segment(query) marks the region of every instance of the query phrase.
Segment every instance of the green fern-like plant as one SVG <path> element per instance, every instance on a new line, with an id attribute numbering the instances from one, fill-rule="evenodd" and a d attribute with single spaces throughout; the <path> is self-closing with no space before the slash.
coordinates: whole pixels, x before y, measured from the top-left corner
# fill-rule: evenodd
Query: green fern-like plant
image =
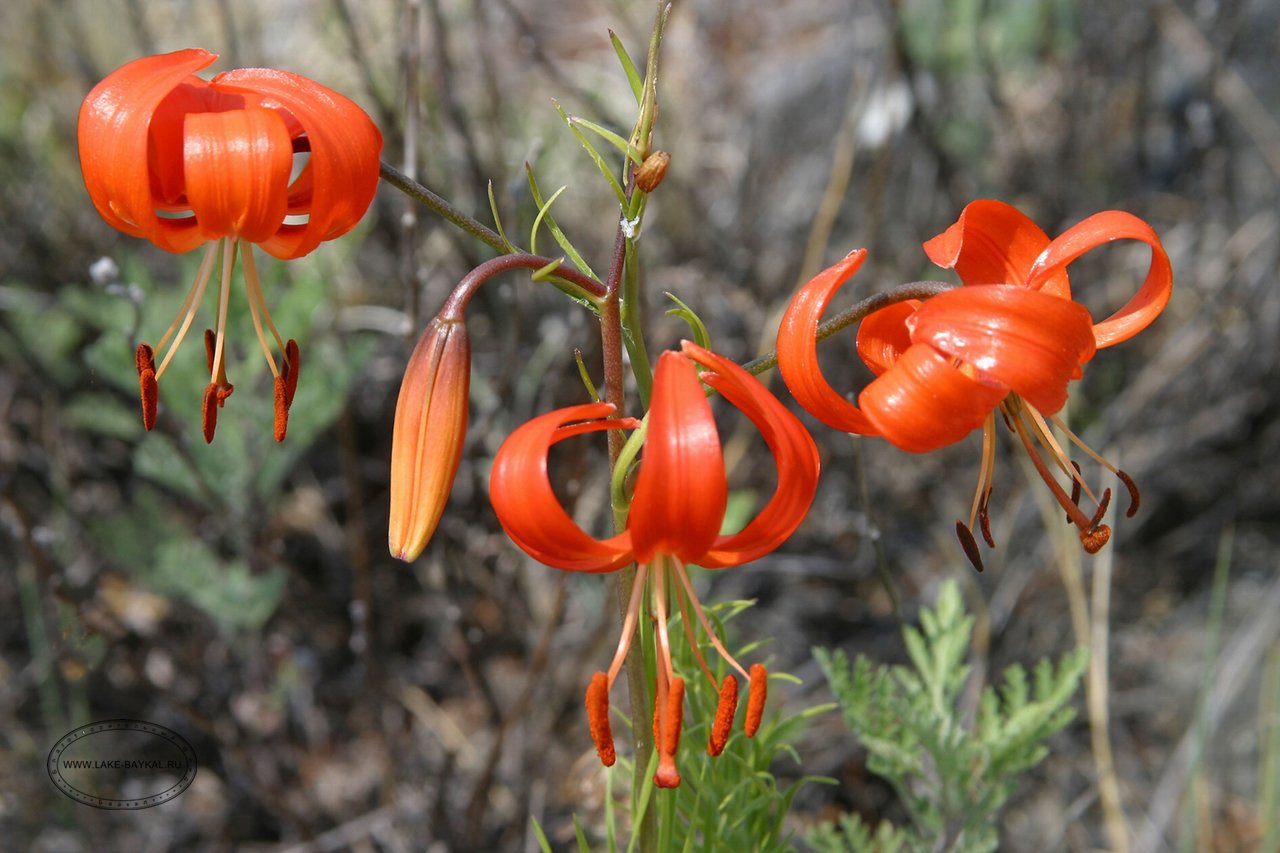
<path id="1" fill-rule="evenodd" d="M 996 817 L 1013 792 L 1019 775 L 1039 763 L 1047 754 L 1046 740 L 1072 720 L 1076 712 L 1070 705 L 1086 666 L 1088 653 L 1082 647 L 1066 655 L 1056 667 L 1047 659 L 1038 662 L 1031 676 L 1019 664 L 1006 668 L 999 690 L 989 686 L 982 690 L 975 721 L 967 723 L 957 703 L 971 673 L 966 661 L 973 620 L 965 611 L 957 585 L 948 581 L 941 590 L 935 609 L 922 609 L 919 629 L 907 627 L 903 636 L 912 666 L 876 666 L 860 655 L 851 666 L 843 651 L 814 650 L 851 730 L 868 752 L 868 769 L 891 782 L 911 818 L 911 826 L 899 829 L 885 823 L 872 830 L 855 815 L 813 831 L 807 840 L 817 851 L 946 849 L 960 851 L 991 851 L 997 848 Z"/>

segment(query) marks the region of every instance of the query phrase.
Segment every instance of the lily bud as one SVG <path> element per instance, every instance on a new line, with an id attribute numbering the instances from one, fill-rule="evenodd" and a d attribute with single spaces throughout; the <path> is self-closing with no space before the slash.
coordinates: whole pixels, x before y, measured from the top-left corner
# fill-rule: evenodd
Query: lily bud
<path id="1" fill-rule="evenodd" d="M 439 522 L 460 461 L 467 425 L 470 366 L 470 344 L 465 325 L 459 320 L 443 320 L 438 316 L 427 326 L 409 360 L 397 402 L 393 434 L 390 492 L 389 551 L 396 558 L 411 562 L 422 553 Z"/>

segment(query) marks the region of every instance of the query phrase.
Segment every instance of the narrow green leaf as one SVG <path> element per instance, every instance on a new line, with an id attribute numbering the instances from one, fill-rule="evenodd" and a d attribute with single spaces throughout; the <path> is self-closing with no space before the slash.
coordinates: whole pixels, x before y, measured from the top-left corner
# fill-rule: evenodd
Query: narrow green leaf
<path id="1" fill-rule="evenodd" d="M 663 294 L 677 304 L 678 308 L 669 309 L 666 313 L 667 316 L 676 316 L 686 321 L 690 327 L 697 345 L 705 349 L 711 349 L 710 336 L 705 324 L 697 314 L 684 302 L 669 291 Z"/>
<path id="2" fill-rule="evenodd" d="M 568 121 L 573 125 L 579 125 L 595 133 L 618 149 L 622 154 L 638 166 L 643 163 L 644 157 L 639 149 L 618 134 L 590 120 L 577 116 L 568 116 Z"/>
<path id="3" fill-rule="evenodd" d="M 599 281 L 598 277 L 563 233 L 549 211 L 552 204 L 567 187 L 562 187 L 548 200 L 544 202 L 531 166 L 526 163 L 526 171 L 533 199 L 540 209 L 532 227 L 530 252 L 537 255 L 535 245 L 537 232 L 543 219 L 545 219 L 549 230 L 557 243 L 579 270 Z"/>
<path id="4" fill-rule="evenodd" d="M 553 105 L 557 111 L 566 122 L 571 132 L 587 152 L 601 173 L 609 184 L 620 205 L 625 206 L 627 202 L 626 194 L 608 163 L 582 131 L 576 126 L 574 121 L 562 108 L 559 103 L 553 100 Z"/>
<path id="5" fill-rule="evenodd" d="M 488 198 L 495 227 L 506 248 L 509 253 L 516 253 L 520 250 L 510 241 L 505 232 L 498 209 L 492 180 L 489 180 L 487 187 Z"/>
<path id="6" fill-rule="evenodd" d="M 609 29 L 609 37 L 627 78 L 638 106 L 641 102 L 643 97 L 643 79 L 625 47 L 615 32 Z"/>

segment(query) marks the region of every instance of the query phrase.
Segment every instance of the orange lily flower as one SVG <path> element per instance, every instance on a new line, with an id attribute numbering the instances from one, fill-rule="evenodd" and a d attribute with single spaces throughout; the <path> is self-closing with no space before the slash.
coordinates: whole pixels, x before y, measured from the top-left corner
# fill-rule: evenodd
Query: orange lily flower
<path id="1" fill-rule="evenodd" d="M 994 548 L 987 511 L 994 464 L 996 410 L 1018 436 L 1039 473 L 1078 530 L 1084 549 L 1093 554 L 1109 540 L 1110 528 L 1101 522 L 1110 500 L 1110 489 L 1095 499 L 1074 463 L 1049 429 L 1050 422 L 1059 427 L 1076 446 L 1120 478 L 1131 495 L 1127 515 L 1136 513 L 1140 496 L 1132 479 L 1085 445 L 1056 415 L 1066 401 L 1068 382 L 1079 377 L 1096 350 L 1128 339 L 1149 325 L 1168 303 L 1172 286 L 1171 263 L 1156 233 L 1143 221 L 1125 212 L 1109 211 L 1091 216 L 1052 240 L 1026 216 L 1003 202 L 984 200 L 969 203 L 955 224 L 923 246 L 935 264 L 958 271 L 964 286 L 923 301 L 909 300 L 872 313 L 862 321 L 857 338 L 858 355 L 877 376 L 859 395 L 857 406 L 844 399 L 823 379 L 816 355 L 816 326 L 831 299 L 861 265 L 866 250 L 854 252 L 807 283 L 792 299 L 780 328 L 777 347 L 780 371 L 794 396 L 814 416 L 835 429 L 882 437 L 901 449 L 923 453 L 957 442 L 980 425 L 983 431 L 983 456 L 968 525 L 957 521 L 957 532 L 968 556 L 980 571 L 982 564 L 972 532 L 976 521 L 987 544 Z M 1145 280 L 1127 304 L 1097 324 L 1085 307 L 1072 300 L 1066 266 L 1092 249 L 1123 238 L 1148 243 L 1152 256 Z M 1069 496 L 1043 460 L 1040 449 L 1071 483 Z M 1081 489 L 1096 503 L 1092 517 L 1078 507 Z"/>
<path id="2" fill-rule="evenodd" d="M 664 352 L 657 363 L 645 445 L 625 531 L 601 541 L 590 536 L 572 521 L 554 494 L 547 473 L 547 456 L 554 443 L 586 432 L 640 427 L 637 420 L 608 418 L 614 407 L 604 402 L 573 406 L 537 417 L 517 429 L 500 448 L 491 472 L 490 500 L 506 532 L 524 551 L 547 565 L 567 571 L 612 572 L 633 561 L 639 564 L 617 651 L 607 672 L 595 673 L 585 696 L 590 729 L 603 765 L 611 766 L 616 758 L 608 717 L 608 694 L 622 666 L 635 633 L 645 589 L 651 592 L 657 665 L 654 733 L 660 759 L 654 782 L 661 787 L 676 787 L 681 780 L 674 761 L 681 731 L 684 681 L 673 669 L 668 624 L 671 598 L 677 602 L 685 634 L 703 673 L 721 694 L 708 745 L 710 755 L 718 755 L 726 745 L 737 704 L 739 683 L 732 673 L 718 684 L 696 643 L 694 621 L 701 625 L 710 643 L 732 669 L 748 680 L 748 707 L 744 729 L 749 738 L 758 730 L 765 702 L 767 673 L 760 663 L 747 670 L 723 647 L 702 608 L 686 568 L 690 563 L 709 568 L 736 566 L 772 552 L 796 529 L 812 504 L 819 473 L 819 452 L 804 426 L 758 380 L 726 358 L 685 341 L 683 354 Z M 691 361 L 708 370 L 700 378 L 753 420 L 773 455 L 778 473 L 777 489 L 759 514 L 738 533 L 721 535 L 728 490 L 720 440 L 707 398 Z"/>
<path id="3" fill-rule="evenodd" d="M 244 279 L 255 330 L 275 380 L 275 437 L 283 441 L 300 365 L 297 343 L 283 340 L 270 316 L 249 244 L 256 244 L 277 259 L 298 258 L 353 228 L 371 204 L 379 177 L 380 132 L 356 103 L 304 77 L 276 69 L 238 69 L 206 81 L 193 74 L 215 62 L 217 55 L 198 48 L 133 60 L 106 77 L 85 98 L 79 115 L 78 140 L 84 181 L 94 205 L 108 223 L 126 234 L 147 239 L 166 251 L 185 252 L 209 242 L 195 281 L 180 311 L 155 350 L 173 342 L 157 368 L 154 349 L 144 342 L 136 350 L 144 425 L 150 431 L 156 419 L 159 380 L 188 329 L 220 254 L 222 266 L 215 326 L 204 334 L 210 379 L 203 401 L 203 424 L 206 441 L 212 441 L 218 410 L 233 390 L 225 371 L 225 327 L 232 269 L 239 244 L 243 244 Z M 264 320 L 280 353 L 279 366 L 263 329 Z"/>

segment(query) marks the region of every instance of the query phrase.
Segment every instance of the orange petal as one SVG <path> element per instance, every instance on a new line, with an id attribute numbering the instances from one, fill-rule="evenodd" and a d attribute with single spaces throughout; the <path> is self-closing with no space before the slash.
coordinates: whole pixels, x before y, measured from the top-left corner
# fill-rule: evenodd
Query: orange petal
<path id="1" fill-rule="evenodd" d="M 744 413 L 756 425 L 774 458 L 778 479 L 774 494 L 760 512 L 738 533 L 718 537 L 706 555 L 690 561 L 708 568 L 719 568 L 748 562 L 773 551 L 794 532 L 808 512 L 815 494 L 820 471 L 820 458 L 814 441 L 803 425 L 761 382 L 730 360 L 686 341 L 683 345 L 686 354 L 711 372 L 701 378 Z"/>
<path id="2" fill-rule="evenodd" d="M 865 364 L 878 376 L 887 371 L 912 343 L 906 321 L 921 304 L 921 300 L 907 300 L 869 314 L 859 324 L 856 342 L 858 354 Z"/>
<path id="3" fill-rule="evenodd" d="M 949 290 L 925 302 L 909 321 L 913 342 L 929 345 L 972 369 L 976 379 L 1014 390 L 1045 415 L 1057 412 L 1066 401 L 1068 382 L 1079 375 L 1081 365 L 1091 359 L 1095 351 L 1090 313 L 1078 303 L 1027 288 L 992 285 L 982 285 Z"/>
<path id="4" fill-rule="evenodd" d="M 912 452 L 928 452 L 957 442 L 983 423 L 986 417 L 1008 393 L 1008 388 L 986 384 L 968 375 L 952 364 L 952 360 L 925 343 L 909 347 L 892 369 L 874 380 L 860 393 L 859 402 L 863 410 L 874 423 L 878 433 L 900 449 Z"/>
<path id="5" fill-rule="evenodd" d="M 609 429 L 638 427 L 638 422 L 627 419 L 598 420 L 613 411 L 613 406 L 605 402 L 563 408 L 532 419 L 516 429 L 499 448 L 490 473 L 490 500 L 499 521 L 512 540 L 527 553 L 547 565 L 568 571 L 603 572 L 616 570 L 632 560 L 630 532 L 624 532 L 605 540 L 596 540 L 575 524 L 559 502 L 548 479 L 547 456 L 552 445 L 573 435 Z M 561 430 L 562 425 L 585 420 L 591 421 Z"/>
<path id="6" fill-rule="evenodd" d="M 464 325 L 459 322 L 443 323 L 437 317 L 428 325 L 410 358 L 397 400 L 393 437 L 390 487 L 389 550 L 398 559 L 412 561 L 423 552 L 443 513 L 461 457 L 467 424 L 470 365 L 469 339 Z M 284 382 L 284 394 L 288 395 L 288 383 Z"/>
<path id="7" fill-rule="evenodd" d="M 81 107 L 78 124 L 78 146 L 86 187 L 97 210 L 110 225 L 132 236 L 143 237 L 170 251 L 187 251 L 204 241 L 191 220 L 160 220 L 155 213 L 158 201 L 153 195 L 149 166 L 148 143 L 154 111 L 170 92 L 193 73 L 215 62 L 217 55 L 200 49 L 188 49 L 134 60 L 111 73 L 88 94 Z"/>
<path id="8" fill-rule="evenodd" d="M 851 253 L 838 263 L 818 274 L 795 294 L 788 306 L 780 326 L 776 343 L 779 369 L 789 390 L 802 407 L 825 424 L 835 429 L 865 435 L 878 435 L 877 429 L 864 413 L 846 400 L 831 387 L 822 374 L 817 351 L 817 326 L 832 297 L 849 278 L 856 273 L 866 256 L 864 248 Z"/>
<path id="9" fill-rule="evenodd" d="M 692 364 L 678 353 L 664 352 L 657 361 L 645 444 L 628 519 L 635 556 L 639 562 L 649 562 L 657 553 L 672 555 L 684 562 L 698 562 L 719 535 L 727 503 L 727 482 L 718 432 L 708 401 Z"/>
<path id="10" fill-rule="evenodd" d="M 264 250 L 278 258 L 296 258 L 313 251 L 321 242 L 342 235 L 356 225 L 371 204 L 379 179 L 379 158 L 383 137 L 368 115 L 351 100 L 307 78 L 288 72 L 272 69 L 240 69 L 217 76 L 212 82 L 213 87 L 231 91 L 246 90 L 260 97 L 262 105 L 285 110 L 305 133 L 309 144 L 312 193 L 308 222 L 304 225 L 285 225 L 272 237 L 260 244 Z"/>
<path id="11" fill-rule="evenodd" d="M 977 200 L 967 205 L 956 222 L 944 232 L 923 244 L 925 252 L 937 266 L 956 270 L 965 285 L 1002 284 L 1026 284 L 1033 264 L 1050 242 L 1048 236 L 1034 222 L 1012 206 L 997 200 Z M 1070 299 L 1070 287 L 1064 270 L 1055 275 L 1041 280 L 1037 289 Z"/>
<path id="12" fill-rule="evenodd" d="M 293 156 L 290 140 L 284 123 L 274 110 L 253 108 L 226 112 L 189 113 L 185 118 L 184 171 L 187 197 L 202 234 L 210 240 L 226 236 L 235 236 L 254 243 L 270 238 L 282 225 L 287 207 L 287 191 Z"/>
<path id="13" fill-rule="evenodd" d="M 1036 260 L 1030 274 L 1030 283 L 1034 288 L 1042 281 L 1064 274 L 1066 266 L 1092 249 L 1116 240 L 1129 239 L 1145 242 L 1151 247 L 1151 259 L 1145 279 L 1136 294 L 1119 310 L 1094 326 L 1093 331 L 1097 346 L 1101 348 L 1126 340 L 1147 327 L 1161 312 L 1169 301 L 1172 285 L 1172 271 L 1169 259 L 1156 232 L 1143 220 L 1122 211 L 1106 211 L 1091 216 L 1069 229 L 1053 241 Z"/>

